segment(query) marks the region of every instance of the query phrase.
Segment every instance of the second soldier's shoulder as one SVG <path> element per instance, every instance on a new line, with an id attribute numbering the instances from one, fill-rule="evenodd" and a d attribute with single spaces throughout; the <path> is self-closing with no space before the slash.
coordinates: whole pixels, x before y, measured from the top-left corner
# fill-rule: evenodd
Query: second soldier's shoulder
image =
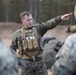
<path id="1" fill-rule="evenodd" d="M 67 38 L 74 39 L 72 38 L 76 39 L 76 33 L 74 33 L 68 36 L 70 37 Z"/>
<path id="2" fill-rule="evenodd" d="M 69 35 L 66 40 L 66 42 L 71 42 L 69 41 L 73 42 L 76 42 L 76 33 L 72 33 L 74 34 Z"/>

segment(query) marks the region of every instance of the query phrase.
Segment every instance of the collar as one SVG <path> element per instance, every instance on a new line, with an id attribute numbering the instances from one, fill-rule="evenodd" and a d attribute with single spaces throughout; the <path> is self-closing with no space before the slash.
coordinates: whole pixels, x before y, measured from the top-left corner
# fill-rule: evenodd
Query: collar
<path id="1" fill-rule="evenodd" d="M 33 27 L 28 28 L 22 27 L 24 31 L 25 30 L 29 30 L 33 28 Z"/>

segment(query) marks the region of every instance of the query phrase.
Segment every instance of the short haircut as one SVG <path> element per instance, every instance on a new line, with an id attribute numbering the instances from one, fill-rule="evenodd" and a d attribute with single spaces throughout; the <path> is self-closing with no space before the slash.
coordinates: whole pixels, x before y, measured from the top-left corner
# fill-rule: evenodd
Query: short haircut
<path id="1" fill-rule="evenodd" d="M 20 18 L 23 19 L 25 15 L 30 16 L 31 13 L 29 11 L 25 11 L 20 14 Z"/>

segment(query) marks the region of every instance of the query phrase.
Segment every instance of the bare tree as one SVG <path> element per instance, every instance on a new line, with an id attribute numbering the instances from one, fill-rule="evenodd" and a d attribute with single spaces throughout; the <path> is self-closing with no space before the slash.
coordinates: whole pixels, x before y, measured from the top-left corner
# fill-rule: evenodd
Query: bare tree
<path id="1" fill-rule="evenodd" d="M 0 0 L 0 15 L 1 13 L 0 17 L 0 21 L 3 21 L 3 0 Z"/>
<path id="2" fill-rule="evenodd" d="M 6 22 L 10 21 L 9 20 L 8 14 L 9 6 L 8 8 L 9 0 L 6 0 Z"/>

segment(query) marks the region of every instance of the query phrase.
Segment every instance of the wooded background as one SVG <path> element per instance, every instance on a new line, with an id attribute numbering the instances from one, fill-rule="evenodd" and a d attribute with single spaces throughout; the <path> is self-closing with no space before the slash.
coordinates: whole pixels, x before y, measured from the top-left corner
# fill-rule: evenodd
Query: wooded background
<path id="1" fill-rule="evenodd" d="M 26 10 L 31 12 L 34 18 L 34 21 L 37 22 L 43 22 L 48 20 L 59 15 L 62 15 L 66 13 L 73 12 L 73 13 L 74 14 L 75 4 L 76 6 L 76 0 L 0 0 L 0 22 L 15 22 L 20 23 L 20 18 L 19 14 L 24 11 L 26 11 Z M 66 25 L 75 25 L 76 23 L 75 18 L 73 14 L 71 17 L 69 21 L 62 22 L 61 24 Z"/>

